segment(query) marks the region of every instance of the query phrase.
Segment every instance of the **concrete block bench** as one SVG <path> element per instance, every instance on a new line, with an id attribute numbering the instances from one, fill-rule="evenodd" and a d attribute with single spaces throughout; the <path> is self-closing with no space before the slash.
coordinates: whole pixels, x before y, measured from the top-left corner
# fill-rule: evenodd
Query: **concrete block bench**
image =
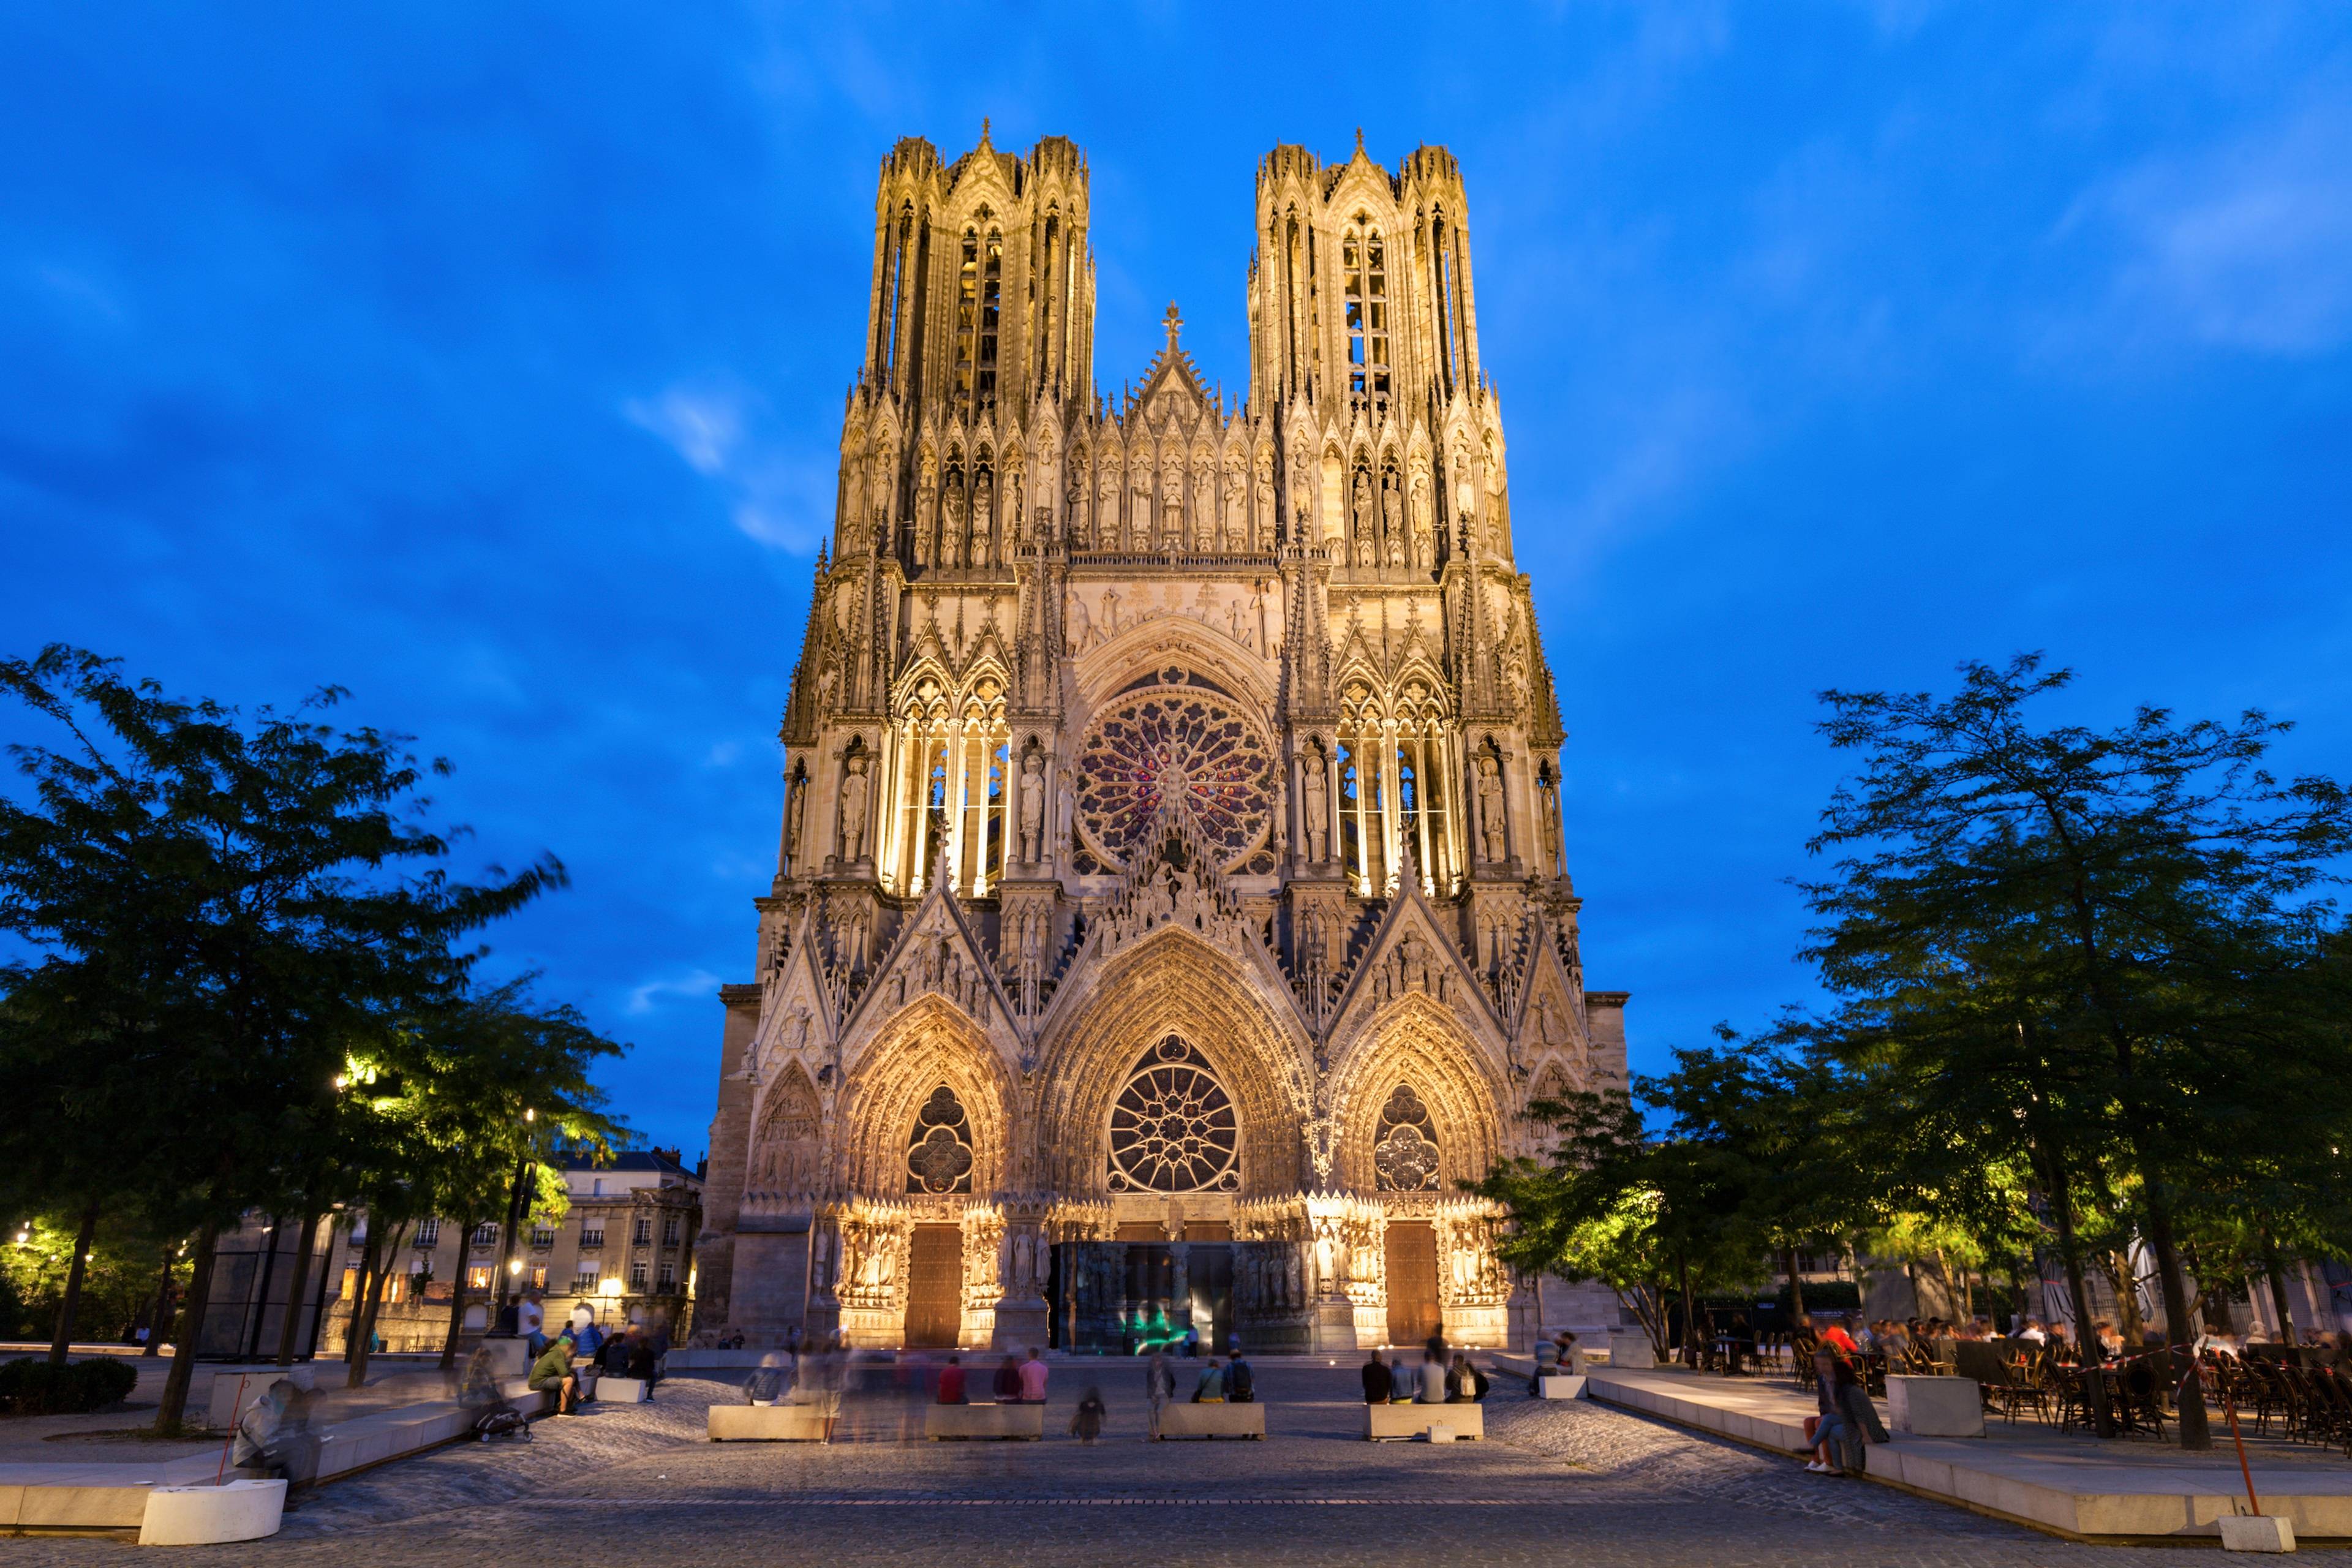
<path id="1" fill-rule="evenodd" d="M 1265 1405 L 1252 1402 L 1215 1404 L 1171 1404 L 1162 1410 L 1160 1428 L 1161 1438 L 1215 1438 L 1222 1437 L 1262 1439 L 1265 1436 Z"/>
<path id="2" fill-rule="evenodd" d="M 1584 1375 L 1549 1374 L 1538 1379 L 1538 1396 L 1549 1400 L 1571 1400 L 1584 1397 L 1587 1379 Z"/>
<path id="3" fill-rule="evenodd" d="M 982 1439 L 1043 1440 L 1045 1406 L 1041 1404 L 972 1404 L 969 1405 L 933 1405 L 926 1407 L 925 1436 L 930 1439 Z"/>
<path id="4" fill-rule="evenodd" d="M 1886 1377 L 1887 1424 L 1895 1432 L 1928 1436 L 1981 1437 L 1985 1436 L 1980 1386 L 1975 1379 L 1936 1376 L 1910 1376 L 1898 1374 Z"/>
<path id="5" fill-rule="evenodd" d="M 620 1404 L 638 1404 L 649 1401 L 650 1388 L 646 1381 L 634 1378 L 605 1376 L 597 1380 L 593 1397 L 599 1401 Z"/>
<path id="6" fill-rule="evenodd" d="M 280 1528 L 287 1485 L 283 1479 L 237 1479 L 216 1485 L 152 1488 L 148 1494 L 138 1537 L 140 1545 L 205 1545 L 261 1539 L 275 1535 Z"/>
<path id="7" fill-rule="evenodd" d="M 816 1404 L 743 1405 L 714 1404 L 709 1407 L 707 1431 L 709 1441 L 827 1441 L 831 1424 L 827 1406 Z"/>
<path id="8" fill-rule="evenodd" d="M 1448 1427 L 1455 1438 L 1469 1440 L 1484 1438 L 1483 1407 L 1475 1403 L 1430 1404 L 1415 1403 L 1371 1405 L 1365 1406 L 1368 1421 L 1367 1437 L 1373 1440 L 1409 1439 L 1425 1436 L 1433 1426 Z"/>

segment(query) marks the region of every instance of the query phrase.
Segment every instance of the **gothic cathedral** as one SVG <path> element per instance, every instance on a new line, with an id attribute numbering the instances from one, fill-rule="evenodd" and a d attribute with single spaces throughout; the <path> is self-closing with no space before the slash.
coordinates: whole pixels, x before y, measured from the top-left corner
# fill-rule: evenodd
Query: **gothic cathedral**
<path id="1" fill-rule="evenodd" d="M 757 979 L 729 986 L 696 1322 L 772 1344 L 794 1328 L 853 1343 L 1132 1352 L 1185 1333 L 1272 1352 L 1419 1342 L 1524 1343 L 1534 1326 L 1528 1289 L 1495 1256 L 1496 1215 L 1457 1185 L 1536 1143 L 1530 1100 L 1623 1081 L 1623 993 L 1585 991 L 1560 825 L 1558 708 L 1514 542 L 1499 402 L 1481 370 L 1465 189 L 1451 154 L 1423 146 L 1391 174 L 1357 149 L 1343 164 L 1280 146 L 1256 170 L 1248 399 L 1229 406 L 1182 352 L 1177 311 L 1139 386 L 1114 399 L 1094 389 L 1087 164 L 1066 139 L 1003 153 L 986 138 L 950 164 L 924 140 L 902 141 L 881 164 L 865 366 L 846 398 L 832 553 L 822 556 L 782 732 L 786 795 L 776 878 L 759 908 Z"/>

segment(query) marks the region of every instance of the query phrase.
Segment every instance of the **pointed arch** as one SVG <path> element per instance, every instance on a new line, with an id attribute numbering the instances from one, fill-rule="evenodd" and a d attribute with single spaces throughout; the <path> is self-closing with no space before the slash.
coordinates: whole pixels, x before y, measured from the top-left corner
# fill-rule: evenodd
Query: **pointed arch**
<path id="1" fill-rule="evenodd" d="M 1505 1131 L 1497 1110 L 1508 1094 L 1486 1048 L 1452 1015 L 1423 994 L 1414 993 L 1381 1010 L 1355 1033 L 1332 1068 L 1330 1106 L 1338 1134 L 1335 1163 L 1339 1184 L 1358 1192 L 1381 1189 L 1378 1148 L 1383 1131 L 1383 1113 L 1400 1086 L 1409 1089 L 1428 1117 L 1422 1130 L 1438 1153 L 1433 1190 L 1451 1193 L 1456 1182 L 1484 1177 L 1505 1149 Z"/>
<path id="2" fill-rule="evenodd" d="M 1013 1180 L 1017 1089 L 993 1042 L 966 1015 L 934 994 L 918 999 L 881 1026 L 851 1066 L 838 1114 L 845 1156 L 840 1167 L 852 1194 L 903 1202 L 908 1197 L 909 1141 L 925 1104 L 945 1088 L 964 1113 L 964 1141 L 971 1157 L 968 1184 L 959 1191 L 990 1192 Z"/>
<path id="3" fill-rule="evenodd" d="M 808 1193 L 818 1184 L 821 1168 L 822 1115 L 817 1091 L 802 1065 L 797 1060 L 785 1067 L 761 1097 L 744 1184 L 748 1193 L 780 1195 Z"/>

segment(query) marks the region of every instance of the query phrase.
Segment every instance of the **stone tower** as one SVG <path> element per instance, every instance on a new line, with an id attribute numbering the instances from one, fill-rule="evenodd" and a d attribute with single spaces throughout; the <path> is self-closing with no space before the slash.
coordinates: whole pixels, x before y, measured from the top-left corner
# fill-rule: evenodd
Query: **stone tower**
<path id="1" fill-rule="evenodd" d="M 1480 369 L 1465 193 L 1453 157 L 1424 146 L 1392 174 L 1357 148 L 1342 164 L 1281 146 L 1257 170 L 1248 398 L 1228 406 L 1182 351 L 1178 310 L 1136 389 L 1112 401 L 1094 391 L 1087 163 L 1065 139 L 1006 154 L 986 137 L 951 164 L 919 139 L 899 142 L 881 165 L 865 364 L 845 402 L 835 541 L 821 561 L 782 736 L 786 793 L 774 885 L 760 904 L 756 979 L 723 991 L 728 1016 L 698 1282 L 698 1324 L 770 1340 L 795 1328 L 863 1342 L 1130 1349 L 1193 1327 L 1269 1351 L 1414 1342 L 1440 1324 L 1458 1342 L 1524 1341 L 1528 1299 L 1493 1255 L 1494 1215 L 1454 1185 L 1530 1147 L 1529 1100 L 1623 1080 L 1622 994 L 1585 991 L 1559 826 L 1558 711 L 1525 578 L 1516 573 L 1500 408 Z M 1606 1295 L 1552 1289 L 1554 1321 L 1614 1321 Z"/>

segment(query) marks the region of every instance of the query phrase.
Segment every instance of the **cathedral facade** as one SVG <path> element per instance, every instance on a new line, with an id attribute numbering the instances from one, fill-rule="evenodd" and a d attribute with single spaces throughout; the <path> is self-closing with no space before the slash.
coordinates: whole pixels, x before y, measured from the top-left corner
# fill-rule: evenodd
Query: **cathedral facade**
<path id="1" fill-rule="evenodd" d="M 1481 370 L 1465 189 L 1452 156 L 1423 146 L 1395 170 L 1280 146 L 1257 167 L 1247 400 L 1228 405 L 1185 355 L 1171 305 L 1165 345 L 1129 391 L 1107 398 L 1093 384 L 1087 165 L 1066 139 L 999 153 L 985 136 L 954 163 L 909 139 L 881 163 L 865 363 L 845 401 L 834 541 L 821 559 L 782 732 L 785 793 L 776 878 L 759 909 L 756 978 L 730 987 L 697 1284 L 697 1324 L 771 1343 L 795 1329 L 852 1342 L 1133 1351 L 1185 1332 L 1275 1352 L 1415 1342 L 1438 1327 L 1457 1343 L 1525 1342 L 1530 1295 L 1496 1257 L 1497 1215 L 1458 1185 L 1537 1144 L 1530 1100 L 1623 1081 L 1622 994 L 1583 989 L 1576 898 L 1561 853 L 1559 711 L 1514 541 L 1498 400 Z"/>

